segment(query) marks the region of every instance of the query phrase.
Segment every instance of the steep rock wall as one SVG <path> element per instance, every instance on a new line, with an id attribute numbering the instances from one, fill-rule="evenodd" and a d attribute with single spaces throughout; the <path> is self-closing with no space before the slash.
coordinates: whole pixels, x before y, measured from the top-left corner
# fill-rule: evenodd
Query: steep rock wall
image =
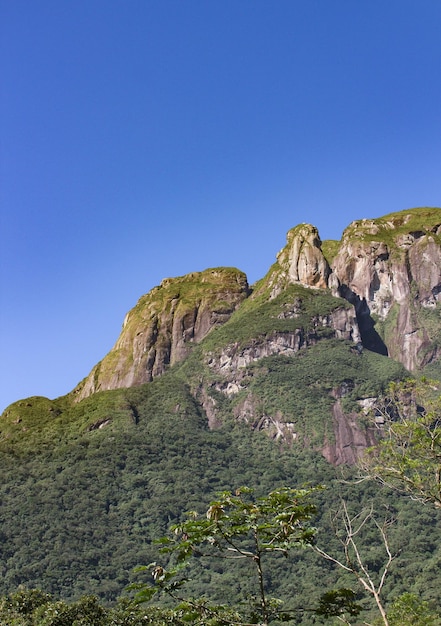
<path id="1" fill-rule="evenodd" d="M 302 224 L 288 231 L 286 246 L 281 250 L 266 277 L 255 286 L 249 301 L 272 301 L 292 284 L 298 284 L 313 290 L 323 290 L 345 299 L 353 306 L 336 307 L 332 314 L 318 314 L 307 329 L 300 327 L 289 333 L 267 332 L 263 337 L 251 337 L 247 344 L 240 347 L 230 344 L 224 348 L 220 361 L 209 363 L 210 367 L 222 373 L 230 372 L 225 388 L 230 394 L 240 387 L 240 371 L 256 359 L 277 354 L 292 354 L 316 341 L 314 327 L 332 328 L 334 337 L 364 344 L 366 348 L 391 356 L 411 371 L 438 358 L 441 341 L 441 320 L 439 316 L 441 293 L 441 209 L 414 209 L 372 220 L 361 220 L 352 223 L 345 231 L 330 265 L 324 255 L 317 229 L 309 224 Z M 126 317 L 121 335 L 111 351 L 74 390 L 78 400 L 98 391 L 142 384 L 164 373 L 168 367 L 186 358 L 192 345 L 199 342 L 215 327 L 225 323 L 250 293 L 245 275 L 237 269 L 221 268 L 165 280 L 139 301 Z M 278 316 L 294 318 L 299 314 L 294 296 Z"/>
<path id="2" fill-rule="evenodd" d="M 366 447 L 373 446 L 376 442 L 374 432 L 361 427 L 356 414 L 345 414 L 342 408 L 340 399 L 337 399 L 332 409 L 333 419 L 334 441 L 330 443 L 326 441 L 321 452 L 327 461 L 336 466 L 341 465 L 355 465 L 362 454 Z"/>
<path id="3" fill-rule="evenodd" d="M 211 330 L 227 321 L 236 308 L 248 294 L 249 288 L 245 274 L 233 268 L 216 268 L 194 273 L 181 277 L 163 280 L 160 286 L 156 287 L 140 299 L 138 303 L 126 316 L 121 334 L 114 347 L 102 361 L 94 367 L 88 377 L 77 386 L 75 393 L 78 400 L 100 391 L 143 384 L 164 373 L 168 366 L 183 360 L 188 354 L 192 344 L 199 343 Z"/>
<path id="4" fill-rule="evenodd" d="M 264 288 L 269 287 L 273 298 L 280 294 L 287 285 L 294 283 L 298 283 L 308 287 L 325 289 L 328 285 L 328 279 L 331 272 L 329 265 L 321 249 L 321 242 L 317 228 L 310 224 L 301 224 L 287 232 L 287 244 L 277 255 L 277 261 L 270 270 L 264 282 Z"/>
<path id="5" fill-rule="evenodd" d="M 277 260 L 258 289 L 257 295 L 268 289 L 271 298 L 276 298 L 289 284 L 298 283 L 314 289 L 330 289 L 333 294 L 344 298 L 354 306 L 363 344 L 367 348 L 398 360 L 411 371 L 430 363 L 440 356 L 441 321 L 439 304 L 441 300 L 441 208 L 406 210 L 376 219 L 366 219 L 355 221 L 346 228 L 330 266 L 322 251 L 321 241 L 317 229 L 309 224 L 302 224 L 288 231 L 286 246 L 277 254 Z M 431 319 L 423 310 L 432 310 Z"/>
<path id="6" fill-rule="evenodd" d="M 435 309 L 440 300 L 441 284 L 441 209 L 422 209 L 394 214 L 375 220 L 364 220 L 353 222 L 344 232 L 339 250 L 332 264 L 332 274 L 328 284 L 334 291 L 354 304 L 364 342 L 367 347 L 386 354 L 399 361 L 410 371 L 423 366 L 438 356 L 438 349 L 433 343 L 421 313 L 421 309 Z M 373 320 L 379 320 L 380 336 L 373 327 Z"/>
<path id="7" fill-rule="evenodd" d="M 328 277 L 330 273 L 329 265 L 324 256 L 321 250 L 321 242 L 317 228 L 308 224 L 301 224 L 288 232 L 287 239 L 287 245 L 277 256 L 278 263 L 286 272 L 289 282 L 298 282 L 306 286 L 321 288 L 326 288 Z"/>
<path id="8" fill-rule="evenodd" d="M 279 332 L 275 331 L 270 335 L 255 338 L 245 346 L 236 343 L 228 345 L 217 355 L 207 354 L 207 366 L 216 372 L 224 375 L 231 382 L 240 374 L 240 370 L 254 362 L 265 357 L 279 355 L 292 356 L 303 348 L 316 344 L 319 340 L 316 329 L 321 328 L 329 328 L 334 332 L 327 337 L 332 338 L 351 340 L 357 343 L 359 336 L 357 322 L 353 310 L 341 307 L 326 315 L 315 317 L 312 321 L 312 330 L 305 330 L 302 326 L 291 332 Z"/>

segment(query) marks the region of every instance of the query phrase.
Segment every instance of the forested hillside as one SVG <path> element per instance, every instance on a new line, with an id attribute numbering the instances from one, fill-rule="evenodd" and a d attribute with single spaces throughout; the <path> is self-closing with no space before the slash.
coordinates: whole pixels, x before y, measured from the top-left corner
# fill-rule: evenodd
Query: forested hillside
<path id="1" fill-rule="evenodd" d="M 339 245 L 322 245 L 315 229 L 306 224 L 289 232 L 286 246 L 265 278 L 249 288 L 243 273 L 227 267 L 168 280 L 140 300 L 128 316 L 116 346 L 69 395 L 53 400 L 37 396 L 16 402 L 2 414 L 0 426 L 1 507 L 0 518 L 1 619 L 7 624 L 96 624 L 181 623 L 169 596 L 155 598 L 170 614 L 141 613 L 131 605 L 114 608 L 119 596 L 134 596 L 126 587 L 135 581 L 151 584 L 148 572 L 135 574 L 134 567 L 154 562 L 173 567 L 174 554 L 161 554 L 156 541 L 185 520 L 189 510 L 203 516 L 220 492 L 233 492 L 247 485 L 257 499 L 284 487 L 292 489 L 324 487 L 312 492 L 314 545 L 286 546 L 286 554 L 270 554 L 264 585 L 267 596 L 282 599 L 291 623 L 310 625 L 322 618 L 313 613 L 325 591 L 351 588 L 362 617 L 346 615 L 352 624 L 378 623 L 376 599 L 349 570 L 339 567 L 348 520 L 366 519 L 356 539 L 367 570 L 379 581 L 387 564 L 380 597 L 392 616 L 400 597 L 409 607 L 417 596 L 419 614 L 432 610 L 432 621 L 408 623 L 435 624 L 441 577 L 441 531 L 439 507 L 408 498 L 386 480 L 368 480 L 371 471 L 363 462 L 366 449 L 386 436 L 388 423 L 399 418 L 386 401 L 389 385 L 428 372 L 436 378 L 439 364 L 441 270 L 438 264 L 441 209 L 423 209 L 356 223 L 348 229 Z M 184 598 L 201 598 L 242 611 L 237 617 L 192 615 L 197 624 L 251 623 L 249 604 L 257 592 L 247 559 L 227 560 L 206 559 L 198 555 L 188 563 L 188 581 L 180 590 Z M 35 596 L 38 621 L 29 595 L 16 596 L 19 587 L 36 588 L 54 597 Z M 56 599 L 62 599 L 67 618 L 59 622 L 49 615 Z M 435 410 L 426 431 L 439 446 L 439 421 Z M 414 402 L 414 419 L 426 416 L 423 401 Z M 79 622 L 79 607 L 96 615 Z M 344 613 L 334 613 L 329 620 L 338 624 Z M 99 600 L 83 600 L 84 595 L 95 595 Z M 320 551 L 335 556 L 334 560 L 324 558 Z M 407 264 L 407 284 L 401 270 Z M 439 396 L 434 382 L 431 395 Z M 362 282 L 361 257 L 366 276 Z"/>

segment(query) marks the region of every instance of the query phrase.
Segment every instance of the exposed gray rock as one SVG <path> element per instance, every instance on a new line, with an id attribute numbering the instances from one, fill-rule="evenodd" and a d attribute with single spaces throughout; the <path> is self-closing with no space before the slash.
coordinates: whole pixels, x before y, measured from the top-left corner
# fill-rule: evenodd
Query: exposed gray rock
<path id="1" fill-rule="evenodd" d="M 287 285 L 295 283 L 314 288 L 327 288 L 328 278 L 330 274 L 330 267 L 321 250 L 321 241 L 316 227 L 309 224 L 302 224 L 287 232 L 287 244 L 277 255 L 277 261 L 271 270 L 267 279 L 271 290 L 271 298 L 277 297 Z"/>
<path id="2" fill-rule="evenodd" d="M 286 421 L 281 413 L 261 414 L 246 389 L 252 372 L 252 364 L 263 358 L 278 355 L 292 356 L 318 342 L 322 336 L 351 341 L 361 349 L 362 345 L 400 361 L 410 371 L 439 358 L 438 338 L 441 334 L 441 324 L 426 315 L 438 315 L 441 296 L 441 209 L 423 209 L 389 215 L 384 218 L 355 221 L 345 230 L 338 249 L 330 248 L 334 256 L 331 267 L 325 257 L 317 229 L 309 224 L 302 224 L 288 231 L 286 245 L 277 256 L 277 260 L 251 296 L 251 301 L 257 298 L 272 300 L 293 284 L 316 290 L 325 290 L 348 301 L 328 312 L 317 313 L 304 324 L 302 298 L 296 290 L 292 300 L 286 299 L 276 316 L 278 320 L 299 320 L 299 327 L 285 332 L 275 330 L 252 337 L 244 342 L 233 342 L 214 352 L 205 354 L 205 363 L 215 380 L 192 391 L 204 410 L 211 428 L 219 426 L 217 399 L 211 396 L 210 387 L 235 401 L 235 416 L 257 430 L 263 430 L 276 439 L 292 443 L 297 436 L 294 424 Z M 193 345 L 203 340 L 211 330 L 225 323 L 250 293 L 245 275 L 232 268 L 219 268 L 164 281 L 141 299 L 126 317 L 120 337 L 111 351 L 76 389 L 77 400 L 101 390 L 135 386 L 150 381 L 187 357 Z M 340 401 L 345 392 L 344 385 L 334 391 L 334 439 L 324 443 L 323 455 L 334 464 L 355 462 L 362 448 L 373 443 L 373 435 L 358 425 L 355 415 L 344 415 Z"/>
<path id="3" fill-rule="evenodd" d="M 412 371 L 438 357 L 438 348 L 431 343 L 430 336 L 419 312 L 422 308 L 435 308 L 441 299 L 441 257 L 440 234 L 441 209 L 432 209 L 399 213 L 377 220 L 361 220 L 353 223 L 345 230 L 339 250 L 332 264 L 332 273 L 329 284 L 334 291 L 355 305 L 363 342 L 370 348 L 384 353 L 401 362 L 408 369 Z M 374 327 L 374 318 L 384 323 L 379 329 L 383 329 L 380 337 Z M 418 220 L 418 229 L 414 228 Z"/>
<path id="4" fill-rule="evenodd" d="M 359 342 L 359 331 L 354 311 L 345 307 L 335 309 L 331 314 L 315 317 L 313 321 L 313 329 L 308 331 L 301 327 L 291 332 L 280 333 L 275 331 L 268 336 L 256 337 L 245 346 L 236 343 L 226 346 L 219 355 L 209 354 L 206 358 L 207 365 L 217 372 L 235 376 L 238 371 L 265 357 L 277 355 L 291 356 L 307 346 L 316 344 L 319 339 L 316 331 L 317 327 L 333 329 L 335 338 Z M 236 380 L 233 386 L 224 389 L 230 396 L 233 389 L 241 387 Z"/>
<path id="5" fill-rule="evenodd" d="M 360 427 L 356 414 L 348 415 L 343 412 L 340 399 L 338 399 L 333 406 L 333 410 L 334 442 L 326 442 L 322 450 L 322 454 L 328 461 L 334 465 L 354 465 L 361 456 L 366 448 L 375 444 L 375 440 L 374 431 Z"/>
<path id="6" fill-rule="evenodd" d="M 138 303 L 126 316 L 121 334 L 114 347 L 104 359 L 94 368 L 86 379 L 79 384 L 75 391 L 78 401 L 98 391 L 139 385 L 148 382 L 164 373 L 169 366 L 182 360 L 188 355 L 192 344 L 197 344 L 214 328 L 225 323 L 247 295 L 249 289 L 245 274 L 233 268 L 219 268 L 197 272 L 181 277 L 163 280 L 160 286 L 156 287 L 140 299 Z"/>
<path id="7" fill-rule="evenodd" d="M 258 408 L 259 402 L 256 402 L 252 394 L 248 394 L 243 401 L 236 405 L 234 413 L 236 419 L 246 424 L 255 431 L 263 431 L 272 439 L 283 442 L 289 445 L 293 443 L 297 438 L 296 428 L 294 423 L 285 421 L 283 414 L 278 410 L 274 416 L 261 413 Z"/>

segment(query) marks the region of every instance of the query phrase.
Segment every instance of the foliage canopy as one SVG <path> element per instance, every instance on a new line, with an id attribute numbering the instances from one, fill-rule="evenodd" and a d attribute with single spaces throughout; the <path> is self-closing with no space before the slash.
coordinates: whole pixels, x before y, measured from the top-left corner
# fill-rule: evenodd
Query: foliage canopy
<path id="1" fill-rule="evenodd" d="M 378 446 L 368 451 L 361 464 L 363 469 L 378 481 L 407 494 L 424 503 L 432 503 L 436 508 L 441 508 L 441 397 L 439 393 L 439 383 L 423 380 L 408 379 L 401 382 L 391 384 L 387 393 L 377 405 L 374 418 L 379 426 L 382 437 Z"/>

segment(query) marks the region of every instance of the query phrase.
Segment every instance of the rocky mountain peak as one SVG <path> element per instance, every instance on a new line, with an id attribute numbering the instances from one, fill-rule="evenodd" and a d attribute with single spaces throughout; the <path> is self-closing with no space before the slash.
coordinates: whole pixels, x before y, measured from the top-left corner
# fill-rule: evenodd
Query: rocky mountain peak
<path id="1" fill-rule="evenodd" d="M 168 367 L 186 358 L 192 346 L 204 339 L 212 329 L 225 323 L 250 294 L 253 302 L 273 301 L 288 289 L 297 285 L 317 292 L 326 291 L 347 301 L 337 314 L 337 308 L 328 321 L 336 335 L 350 339 L 377 353 L 390 356 L 411 371 L 438 359 L 441 342 L 441 328 L 438 303 L 441 299 L 441 209 L 414 209 L 378 218 L 353 221 L 344 231 L 340 242 L 325 242 L 324 249 L 332 252 L 331 264 L 326 259 L 317 227 L 302 223 L 287 233 L 287 241 L 267 275 L 250 292 L 245 274 L 233 268 L 216 268 L 164 280 L 141 299 L 126 317 L 120 337 L 111 351 L 76 389 L 78 400 L 100 390 L 139 385 L 164 373 Z M 289 335 L 278 337 L 276 344 L 285 345 Z M 259 353 L 266 354 L 268 348 L 259 344 Z M 292 332 L 293 338 L 303 331 L 298 329 Z"/>
<path id="2" fill-rule="evenodd" d="M 330 273 L 330 267 L 321 249 L 321 242 L 318 230 L 315 226 L 303 223 L 288 231 L 286 245 L 277 255 L 277 261 L 271 269 L 265 281 L 271 288 L 271 297 L 276 297 L 290 284 L 301 284 L 308 287 L 323 289 L 327 287 Z"/>
<path id="3" fill-rule="evenodd" d="M 99 391 L 135 387 L 161 377 L 148 389 L 156 389 L 163 384 L 173 390 L 178 380 L 185 381 L 186 393 L 213 429 L 231 417 L 288 445 L 315 445 L 331 463 L 353 463 L 361 450 L 372 443 L 372 436 L 358 420 L 358 402 L 374 397 L 384 385 L 407 374 L 403 366 L 412 372 L 438 360 L 441 354 L 441 209 L 415 209 L 378 218 L 354 221 L 346 228 L 340 241 L 322 242 L 315 226 L 303 223 L 288 231 L 286 244 L 265 277 L 250 289 L 245 274 L 236 268 L 215 268 L 163 280 L 140 300 L 126 316 L 120 335 L 114 347 L 69 396 L 69 402 L 83 400 Z M 90 428 L 102 428 L 110 423 L 107 414 L 91 421 Z M 13 424 L 20 425 L 24 408 L 20 405 L 12 416 Z M 181 398 L 166 410 L 181 411 Z M 192 349 L 204 340 L 198 351 Z"/>
<path id="4" fill-rule="evenodd" d="M 317 228 L 309 224 L 302 224 L 288 231 L 287 240 L 287 245 L 279 254 L 277 258 L 279 264 L 287 272 L 290 282 L 296 283 L 300 283 L 306 286 L 321 288 L 326 288 L 330 270 L 329 266 L 321 250 L 321 242 Z"/>
<path id="5" fill-rule="evenodd" d="M 137 305 L 126 315 L 121 333 L 115 345 L 102 361 L 96 365 L 86 379 L 81 382 L 74 391 L 76 398 L 80 400 L 98 391 L 140 385 L 164 373 L 168 367 L 182 360 L 188 355 L 192 345 L 200 342 L 214 328 L 225 323 L 250 291 L 245 273 L 233 268 L 215 268 L 175 278 L 166 278 L 138 301 Z"/>
<path id="6" fill-rule="evenodd" d="M 434 320 L 422 309 L 432 309 L 434 316 L 440 298 L 441 286 L 441 209 L 416 209 L 388 215 L 382 218 L 355 221 L 345 229 L 339 249 L 332 263 L 332 274 L 330 282 L 335 292 L 355 305 L 360 328 L 366 347 L 391 356 L 404 364 L 407 369 L 413 370 L 428 363 L 439 355 L 433 337 Z"/>
<path id="7" fill-rule="evenodd" d="M 390 356 L 412 371 L 438 359 L 441 333 L 438 329 L 440 324 L 438 305 L 441 299 L 441 208 L 420 208 L 390 214 L 381 218 L 356 220 L 345 229 L 340 242 L 325 242 L 324 249 L 332 252 L 331 263 L 326 259 L 317 228 L 310 224 L 301 224 L 288 232 L 286 246 L 278 253 L 276 262 L 257 289 L 257 296 L 269 288 L 270 298 L 275 298 L 291 284 L 301 284 L 306 287 L 322 289 L 329 288 L 334 295 L 345 299 L 354 306 L 364 346 L 378 353 Z"/>

